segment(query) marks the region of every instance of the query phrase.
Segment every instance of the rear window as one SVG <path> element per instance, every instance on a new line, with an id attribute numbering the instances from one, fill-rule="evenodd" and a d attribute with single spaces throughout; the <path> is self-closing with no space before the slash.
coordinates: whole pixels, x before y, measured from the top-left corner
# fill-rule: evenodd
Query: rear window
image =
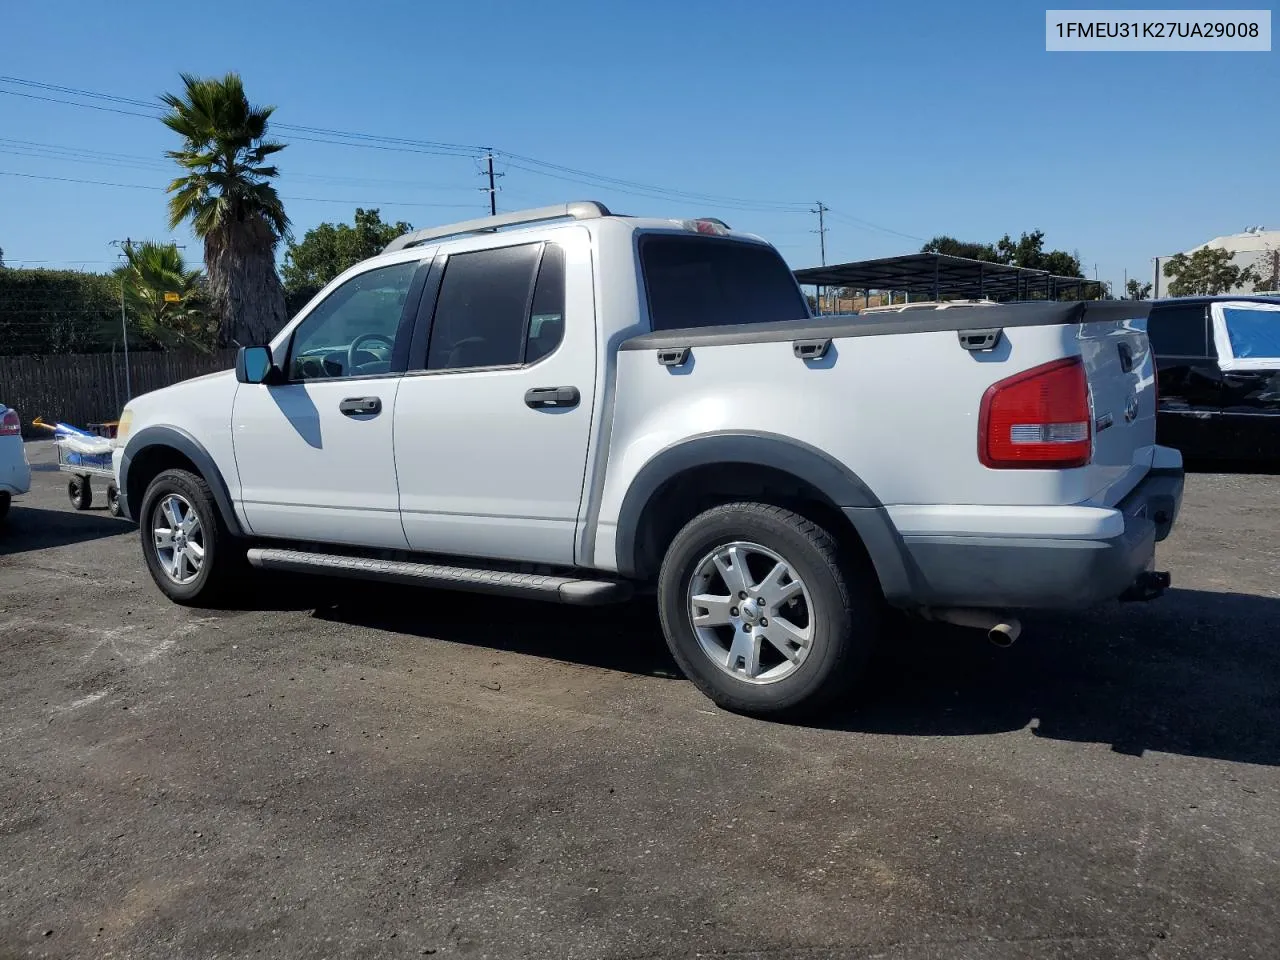
<path id="1" fill-rule="evenodd" d="M 807 319 L 809 311 L 788 266 L 770 246 L 714 238 L 650 235 L 641 238 L 639 250 L 652 328 L 658 330 Z"/>

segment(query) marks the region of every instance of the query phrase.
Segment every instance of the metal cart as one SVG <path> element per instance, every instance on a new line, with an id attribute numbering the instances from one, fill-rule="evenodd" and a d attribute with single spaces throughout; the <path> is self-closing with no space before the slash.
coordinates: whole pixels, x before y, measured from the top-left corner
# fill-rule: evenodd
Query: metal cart
<path id="1" fill-rule="evenodd" d="M 91 478 L 96 477 L 107 481 L 106 493 L 108 510 L 112 516 L 119 517 L 121 512 L 118 491 L 115 485 L 111 454 L 85 454 L 68 448 L 64 442 L 57 442 L 58 470 L 73 475 L 68 484 L 68 496 L 73 507 L 78 510 L 88 509 L 92 504 Z"/>

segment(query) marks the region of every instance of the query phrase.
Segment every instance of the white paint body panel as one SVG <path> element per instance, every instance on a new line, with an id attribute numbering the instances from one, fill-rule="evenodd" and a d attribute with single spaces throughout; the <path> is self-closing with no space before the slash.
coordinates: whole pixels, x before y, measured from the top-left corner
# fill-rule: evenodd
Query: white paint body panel
<path id="1" fill-rule="evenodd" d="M 589 231 L 577 226 L 561 227 L 550 236 L 565 252 L 565 328 L 562 342 L 550 355 L 527 367 L 417 373 L 404 378 L 395 410 L 396 457 L 404 531 L 411 548 L 426 552 L 565 565 L 575 564 L 575 535 L 594 407 L 597 358 L 591 239 Z M 523 400 L 528 389 L 575 386 L 582 396 L 577 407 L 532 409 Z M 452 252 L 500 245 L 486 236 L 455 245 Z M 517 234 L 510 242 L 527 243 L 529 238 Z"/>
<path id="2" fill-rule="evenodd" d="M 1117 357 L 1110 325 L 1014 327 L 1005 330 L 1002 347 L 987 354 L 963 351 L 953 331 L 834 339 L 827 361 L 811 365 L 794 358 L 790 342 L 695 347 L 686 370 L 659 366 L 652 350 L 619 353 L 617 399 L 612 434 L 613 451 L 600 514 L 606 521 L 617 517 L 631 479 L 664 448 L 697 434 L 746 430 L 798 439 L 830 455 L 860 477 L 884 505 L 957 505 L 951 515 L 969 518 L 960 524 L 985 535 L 1053 536 L 1070 529 L 1077 518 L 1051 519 L 1054 507 L 1081 504 L 1112 508 L 1149 469 L 1154 448 L 1155 410 L 1153 367 L 1145 346 L 1136 353 L 1145 361 L 1127 379 L 1111 369 L 1106 351 Z M 1095 413 L 1112 409 L 1115 424 L 1095 439 L 1095 461 L 1086 467 L 1067 470 L 993 470 L 982 465 L 977 456 L 979 410 L 983 394 L 992 383 L 1051 360 L 1083 354 L 1095 397 Z M 605 523 L 597 536 L 596 563 L 604 564 L 612 554 L 615 532 Z M 1132 390 L 1138 394 L 1140 415 L 1133 424 L 1124 424 L 1124 401 Z M 1106 510 L 1113 518 L 1099 528 L 1114 529 L 1119 512 Z M 958 505 L 979 505 L 987 511 L 965 512 Z M 1040 512 L 1018 513 L 1021 507 L 1036 507 Z M 1128 334 L 1144 344 L 1146 335 Z"/>
<path id="3" fill-rule="evenodd" d="M 129 437 L 150 426 L 169 426 L 185 432 L 197 440 L 207 451 L 222 475 L 241 524 L 246 521 L 240 508 L 239 477 L 234 456 L 231 423 L 235 395 L 239 385 L 232 369 L 195 378 L 133 398 L 125 407 L 133 413 Z M 118 481 L 120 460 L 127 437 L 114 450 L 113 461 Z"/>
<path id="4" fill-rule="evenodd" d="M 400 521 L 393 441 L 393 414 L 401 377 L 316 381 L 280 385 L 240 384 L 235 398 L 233 421 L 235 455 L 241 488 L 239 498 L 250 529 L 258 536 L 404 549 L 408 546 Z M 338 410 L 343 399 L 373 397 L 381 399 L 382 411 L 376 415 L 346 416 Z"/>

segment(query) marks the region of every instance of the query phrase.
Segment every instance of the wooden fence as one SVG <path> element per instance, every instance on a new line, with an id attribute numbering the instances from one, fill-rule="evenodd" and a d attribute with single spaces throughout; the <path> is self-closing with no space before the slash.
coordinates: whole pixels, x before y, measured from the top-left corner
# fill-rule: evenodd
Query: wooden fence
<path id="1" fill-rule="evenodd" d="M 38 416 L 47 422 L 59 421 L 79 426 L 116 419 L 127 400 L 123 354 L 99 353 L 31 356 L 0 356 L 0 402 L 17 410 L 22 418 L 24 434 L 35 436 L 46 435 L 29 429 L 30 422 Z M 184 351 L 130 352 L 129 371 L 132 395 L 137 396 L 193 377 L 233 368 L 237 351 L 228 349 L 205 354 Z"/>

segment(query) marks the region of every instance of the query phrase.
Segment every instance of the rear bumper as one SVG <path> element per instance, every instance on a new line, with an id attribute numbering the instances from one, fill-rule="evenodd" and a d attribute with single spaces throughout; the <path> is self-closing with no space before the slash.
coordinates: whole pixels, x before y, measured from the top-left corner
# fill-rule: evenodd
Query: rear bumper
<path id="1" fill-rule="evenodd" d="M 0 465 L 0 491 L 14 496 L 25 494 L 30 491 L 30 482 L 31 476 L 29 466 L 24 457 L 6 466 Z"/>
<path id="2" fill-rule="evenodd" d="M 1184 478 L 1180 460 L 1177 464 L 1153 469 L 1123 501 L 1092 525 L 1107 536 L 1079 536 L 1061 528 L 1075 524 L 1079 514 L 1068 514 L 1072 522 L 1049 526 L 1048 535 L 978 535 L 943 533 L 902 533 L 903 576 L 885 594 L 897 606 L 1039 609 L 1067 609 L 1087 607 L 1120 597 L 1153 562 L 1155 544 L 1168 536 L 1180 509 Z"/>

